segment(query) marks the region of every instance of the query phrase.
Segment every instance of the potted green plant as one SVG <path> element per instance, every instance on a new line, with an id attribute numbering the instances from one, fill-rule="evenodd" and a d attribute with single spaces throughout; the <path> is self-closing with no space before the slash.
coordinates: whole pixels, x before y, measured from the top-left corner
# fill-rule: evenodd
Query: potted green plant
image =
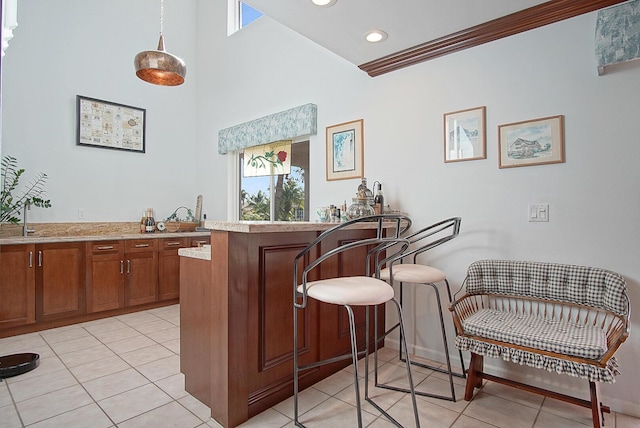
<path id="1" fill-rule="evenodd" d="M 52 207 L 49 199 L 44 199 L 43 196 L 45 192 L 44 187 L 48 178 L 45 173 L 38 173 L 29 183 L 26 187 L 18 191 L 17 197 L 12 194 L 19 186 L 21 178 L 25 171 L 25 168 L 18 168 L 17 158 L 7 155 L 2 158 L 1 165 L 1 171 L 2 185 L 0 197 L 0 223 L 10 223 L 15 224 L 20 223 L 20 212 L 23 207 L 28 204 L 32 204 L 37 207 L 46 208 Z"/>

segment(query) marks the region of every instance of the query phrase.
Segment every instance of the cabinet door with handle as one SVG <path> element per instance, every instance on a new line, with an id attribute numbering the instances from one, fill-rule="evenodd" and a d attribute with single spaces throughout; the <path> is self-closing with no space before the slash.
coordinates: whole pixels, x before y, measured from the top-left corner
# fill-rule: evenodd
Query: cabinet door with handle
<path id="1" fill-rule="evenodd" d="M 125 241 L 125 259 L 124 263 L 125 277 L 125 305 L 130 306 L 155 302 L 158 297 L 158 258 L 157 243 L 158 239 L 136 239 Z"/>
<path id="2" fill-rule="evenodd" d="M 4 328 L 35 323 L 35 245 L 4 245 L 0 247 L 0 328 Z"/>
<path id="3" fill-rule="evenodd" d="M 125 262 L 124 255 L 124 243 L 121 241 L 97 241 L 88 243 L 87 260 L 87 312 L 91 313 L 96 312 L 124 307 L 125 302 L 124 283 Z"/>
<path id="4" fill-rule="evenodd" d="M 36 245 L 36 317 L 37 321 L 56 319 L 85 313 L 85 242 L 71 242 L 69 243 L 53 243 Z"/>
<path id="5" fill-rule="evenodd" d="M 160 245 L 159 276 L 159 300 L 164 300 L 175 299 L 179 297 L 180 285 L 180 258 L 178 254 L 178 249 L 187 247 L 189 244 L 189 238 L 172 238 L 162 239 Z"/>

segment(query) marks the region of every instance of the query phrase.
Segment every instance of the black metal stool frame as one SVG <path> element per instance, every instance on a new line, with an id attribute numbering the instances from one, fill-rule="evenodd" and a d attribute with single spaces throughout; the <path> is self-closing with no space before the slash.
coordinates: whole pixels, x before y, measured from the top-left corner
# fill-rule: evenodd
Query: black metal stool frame
<path id="1" fill-rule="evenodd" d="M 351 358 L 354 370 L 354 382 L 358 423 L 358 427 L 362 427 L 362 414 L 359 390 L 358 361 L 359 357 L 365 357 L 365 400 L 373 406 L 392 423 L 399 427 L 403 426 L 373 401 L 368 394 L 368 359 L 370 351 L 369 336 L 369 306 L 366 306 L 365 326 L 365 350 L 359 352 L 357 348 L 355 323 L 353 311 L 350 305 L 343 305 L 347 311 L 350 325 L 351 353 L 315 362 L 301 366 L 298 365 L 298 339 L 297 328 L 298 310 L 306 308 L 307 302 L 306 284 L 309 272 L 326 260 L 340 253 L 357 247 L 372 246 L 373 248 L 368 250 L 365 263 L 366 277 L 371 277 L 370 267 L 373 259 L 375 270 L 374 277 L 379 278 L 380 266 L 385 264 L 391 258 L 408 247 L 409 241 L 405 238 L 399 237 L 411 226 L 411 221 L 408 217 L 400 215 L 376 215 L 349 221 L 338 225 L 322 233 L 302 251 L 295 258 L 293 266 L 294 294 L 294 311 L 293 315 L 294 333 L 294 371 L 293 375 L 294 393 L 294 422 L 297 427 L 305 427 L 299 420 L 298 396 L 299 388 L 298 381 L 299 373 L 310 368 Z M 340 246 L 321 255 L 315 260 L 306 265 L 301 274 L 301 285 L 298 281 L 298 263 L 302 259 L 328 235 L 362 221 L 377 222 L 376 237 L 354 241 Z M 415 419 L 415 427 L 420 427 L 417 407 L 409 359 L 405 361 L 410 388 L 406 391 L 411 393 Z M 401 304 L 395 297 L 391 299 L 395 304 L 399 319 L 398 326 L 404 334 Z M 375 319 L 374 357 L 377 362 L 377 350 L 379 341 L 377 335 L 377 310 L 374 319 Z M 401 248 L 389 256 L 382 256 L 398 244 Z M 408 356 L 406 341 L 401 340 L 401 344 Z M 385 236 L 385 230 L 392 230 L 391 236 Z M 389 223 L 396 225 L 389 229 Z M 299 287 L 304 291 L 299 293 Z"/>
<path id="2" fill-rule="evenodd" d="M 393 284 L 393 263 L 403 264 L 408 258 L 413 264 L 417 264 L 417 256 L 458 236 L 461 223 L 461 217 L 453 217 L 433 224 L 424 228 L 405 237 L 414 248 L 405 252 L 389 258 L 387 262 L 390 278 L 390 283 Z M 439 317 L 447 368 L 446 369 L 410 360 L 410 364 L 436 371 L 448 375 L 452 395 L 447 396 L 419 391 L 414 394 L 456 402 L 456 398 L 453 383 L 453 376 L 466 378 L 466 373 L 462 351 L 459 351 L 462 371 L 458 373 L 452 371 L 440 295 L 437 285 L 433 283 L 421 284 L 428 285 L 434 290 L 439 311 Z M 403 392 L 407 389 L 379 383 L 377 375 L 377 358 L 375 359 L 375 386 Z M 452 303 L 452 296 L 448 279 L 444 278 L 449 302 Z M 400 326 L 397 323 L 388 329 L 380 340 L 382 340 Z M 399 282 L 399 300 L 402 307 L 403 301 L 403 283 Z M 405 362 L 406 358 L 403 355 L 403 348 L 399 347 L 399 360 Z M 429 242 L 423 243 L 426 238 L 434 237 Z M 403 341 L 403 334 L 401 330 L 399 340 Z M 442 236 L 441 232 L 445 232 L 450 229 L 446 235 Z M 423 245 L 415 247 L 416 242 Z"/>

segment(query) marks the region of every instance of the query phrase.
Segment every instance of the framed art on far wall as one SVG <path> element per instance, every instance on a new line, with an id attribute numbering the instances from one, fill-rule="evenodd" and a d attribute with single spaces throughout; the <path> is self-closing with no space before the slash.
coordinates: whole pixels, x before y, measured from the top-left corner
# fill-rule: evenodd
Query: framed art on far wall
<path id="1" fill-rule="evenodd" d="M 486 120 L 485 118 L 486 106 L 473 108 L 444 114 L 444 163 L 472 160 L 486 159 Z"/>
<path id="2" fill-rule="evenodd" d="M 145 149 L 146 110 L 144 109 L 77 95 L 77 145 L 98 147 L 144 153 Z"/>
<path id="3" fill-rule="evenodd" d="M 505 168 L 560 163 L 564 163 L 564 131 L 563 116 L 559 115 L 502 125 L 498 126 L 499 142 L 499 168 Z"/>
<path id="4" fill-rule="evenodd" d="M 353 121 L 326 127 L 326 180 L 336 180 L 358 178 L 362 178 L 364 175 L 363 132 L 363 119 Z"/>

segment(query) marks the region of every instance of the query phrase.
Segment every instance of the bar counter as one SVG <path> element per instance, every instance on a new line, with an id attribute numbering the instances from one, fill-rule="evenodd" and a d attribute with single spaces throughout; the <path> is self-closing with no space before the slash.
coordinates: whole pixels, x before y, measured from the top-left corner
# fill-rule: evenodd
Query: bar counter
<path id="1" fill-rule="evenodd" d="M 293 261 L 297 254 L 321 233 L 335 225 L 330 223 L 294 222 L 221 222 L 207 221 L 204 226 L 211 229 L 211 247 L 180 250 L 181 370 L 184 374 L 186 390 L 209 407 L 213 418 L 225 428 L 234 427 L 292 395 L 293 351 Z M 311 300 L 303 316 L 299 317 L 299 354 L 302 362 L 310 362 L 350 352 L 349 325 L 344 308 Z M 319 267 L 316 278 L 325 278 L 364 274 L 364 251 L 359 252 Z M 343 230 L 335 241 L 327 244 L 320 251 L 325 252 L 346 241 L 374 236 L 376 223 Z M 346 360 L 335 364 L 310 370 L 300 378 L 301 388 L 309 386 L 345 367 L 350 362 Z M 358 342 L 364 344 L 365 333 L 364 328 L 365 308 L 355 308 L 358 325 Z M 379 315 L 384 321 L 384 307 L 379 307 Z M 380 333 L 384 328 L 383 320 L 379 325 Z"/>

